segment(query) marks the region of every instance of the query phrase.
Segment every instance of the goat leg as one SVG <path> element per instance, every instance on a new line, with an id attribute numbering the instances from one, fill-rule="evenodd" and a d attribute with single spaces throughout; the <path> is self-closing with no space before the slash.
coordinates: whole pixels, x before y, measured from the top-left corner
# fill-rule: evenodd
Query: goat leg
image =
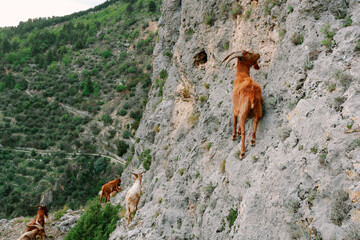
<path id="1" fill-rule="evenodd" d="M 240 159 L 244 158 L 245 156 L 245 127 L 246 117 L 242 116 L 239 123 L 240 124 L 241 132 L 241 148 Z"/>
<path id="2" fill-rule="evenodd" d="M 235 115 L 233 115 L 233 131 L 232 140 L 235 140 L 237 135 L 236 134 L 237 120 L 237 116 Z"/>
<path id="3" fill-rule="evenodd" d="M 253 126 L 253 130 L 251 142 L 251 146 L 255 146 L 256 134 L 257 126 L 259 117 L 258 119 L 258 116 L 255 116 L 254 119 Z"/>

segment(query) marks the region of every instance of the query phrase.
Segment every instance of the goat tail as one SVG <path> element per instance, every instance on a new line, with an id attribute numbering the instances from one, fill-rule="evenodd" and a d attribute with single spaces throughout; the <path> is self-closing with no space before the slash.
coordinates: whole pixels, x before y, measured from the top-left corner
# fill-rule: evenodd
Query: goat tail
<path id="1" fill-rule="evenodd" d="M 254 109 L 256 103 L 256 99 L 254 96 L 250 101 L 251 105 L 251 109 Z"/>
<path id="2" fill-rule="evenodd" d="M 99 194 L 101 196 L 103 192 L 104 191 L 100 191 Z"/>

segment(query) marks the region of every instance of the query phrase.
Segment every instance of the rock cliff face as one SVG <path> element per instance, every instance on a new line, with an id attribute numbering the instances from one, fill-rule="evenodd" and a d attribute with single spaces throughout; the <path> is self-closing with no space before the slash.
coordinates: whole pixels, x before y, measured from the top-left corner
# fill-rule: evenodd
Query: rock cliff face
<path id="1" fill-rule="evenodd" d="M 359 179 L 360 173 L 360 99 L 360 2 L 353 0 L 336 1 L 290 0 L 243 1 L 213 0 L 163 0 L 162 17 L 159 21 L 159 39 L 154 52 L 153 85 L 142 121 L 136 135 L 139 139 L 131 165 L 136 169 L 142 162 L 141 153 L 147 149 L 151 149 L 152 161 L 150 169 L 144 174 L 143 191 L 138 210 L 128 229 L 122 220 L 109 239 L 322 239 L 349 239 L 359 233 L 360 189 Z M 235 72 L 234 61 L 227 69 L 220 63 L 229 53 L 240 50 L 253 50 L 261 54 L 259 71 L 251 69 L 251 76 L 263 87 L 264 115 L 258 126 L 256 147 L 249 146 L 253 120 L 248 120 L 246 126 L 246 158 L 239 160 L 240 139 L 232 142 L 232 84 Z M 132 184 L 129 172 L 123 173 L 124 192 L 116 196 L 112 202 L 124 204 L 126 188 Z"/>

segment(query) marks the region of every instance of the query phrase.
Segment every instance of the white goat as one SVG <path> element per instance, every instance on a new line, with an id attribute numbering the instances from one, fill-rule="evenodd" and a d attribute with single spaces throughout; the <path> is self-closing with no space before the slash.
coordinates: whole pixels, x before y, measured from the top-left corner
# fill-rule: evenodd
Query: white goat
<path id="1" fill-rule="evenodd" d="M 138 174 L 131 172 L 135 177 L 132 178 L 136 181 L 135 182 L 131 188 L 127 191 L 125 199 L 126 203 L 126 207 L 128 218 L 127 227 L 132 219 L 132 217 L 131 216 L 133 212 L 138 210 L 138 208 L 137 208 L 140 198 L 141 192 L 141 188 L 142 174 L 145 172 L 142 172 Z"/>

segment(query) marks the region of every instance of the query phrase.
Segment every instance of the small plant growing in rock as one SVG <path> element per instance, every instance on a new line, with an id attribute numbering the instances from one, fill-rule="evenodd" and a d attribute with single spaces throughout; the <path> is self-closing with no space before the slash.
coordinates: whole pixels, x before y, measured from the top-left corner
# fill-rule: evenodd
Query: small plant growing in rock
<path id="1" fill-rule="evenodd" d="M 212 143 L 210 142 L 206 144 L 205 148 L 208 152 L 209 151 L 212 145 Z"/>
<path id="2" fill-rule="evenodd" d="M 226 215 L 227 222 L 228 220 L 229 228 L 231 228 L 234 224 L 234 223 L 236 220 L 238 215 L 238 211 L 233 209 L 232 207 L 229 211 L 229 213 L 227 217 Z"/>
<path id="3" fill-rule="evenodd" d="M 321 42 L 325 47 L 330 48 L 334 45 L 335 45 L 335 41 L 333 39 L 336 33 L 335 30 L 330 30 L 330 24 L 327 24 L 319 31 L 324 34 L 324 38 L 326 38 Z"/>
<path id="4" fill-rule="evenodd" d="M 318 152 L 318 148 L 316 144 L 315 146 L 314 146 L 309 150 L 313 153 L 316 154 Z"/>
<path id="5" fill-rule="evenodd" d="M 330 83 L 328 86 L 328 90 L 329 92 L 333 92 L 336 88 L 336 84 L 334 83 Z"/>
<path id="6" fill-rule="evenodd" d="M 359 39 L 356 45 L 355 50 L 356 51 L 360 51 L 360 41 Z"/>
<path id="7" fill-rule="evenodd" d="M 253 158 L 253 163 L 254 163 L 258 162 L 259 158 L 260 157 L 258 157 L 254 155 L 253 154 L 252 160 Z"/>
<path id="8" fill-rule="evenodd" d="M 346 202 L 349 198 L 349 197 L 346 191 L 342 190 L 337 190 L 333 195 L 331 206 L 330 219 L 333 223 L 341 227 L 343 219 L 347 218 L 348 214 L 351 209 L 351 206 L 347 203 Z"/>
<path id="9" fill-rule="evenodd" d="M 202 95 L 202 97 L 201 95 L 199 99 L 201 103 L 205 103 L 203 102 L 207 101 L 207 96 Z"/>
<path id="10" fill-rule="evenodd" d="M 225 229 L 226 224 L 224 219 L 222 219 L 221 223 L 221 227 L 215 231 L 218 232 L 216 233 L 223 232 Z"/>
<path id="11" fill-rule="evenodd" d="M 352 76 L 343 72 L 344 71 L 337 70 L 334 75 L 335 79 L 339 81 L 340 83 L 345 89 L 346 90 L 350 85 L 353 80 Z"/>
<path id="12" fill-rule="evenodd" d="M 215 22 L 214 15 L 213 13 L 209 13 L 207 14 L 206 15 L 204 20 L 205 24 L 206 24 L 210 26 L 213 26 L 214 22 Z"/>
<path id="13" fill-rule="evenodd" d="M 288 7 L 289 14 L 290 13 L 292 13 L 293 12 L 293 8 L 290 4 Z"/>
<path id="14" fill-rule="evenodd" d="M 211 84 L 205 83 L 202 85 L 207 89 L 209 89 L 210 85 Z"/>
<path id="15" fill-rule="evenodd" d="M 286 34 L 286 30 L 282 28 L 281 28 L 279 32 L 279 38 L 281 42 Z"/>
<path id="16" fill-rule="evenodd" d="M 162 198 L 159 198 L 158 201 L 159 204 L 163 203 L 162 202 Z"/>
<path id="17" fill-rule="evenodd" d="M 224 45 L 223 44 L 223 49 L 226 50 L 228 50 L 230 45 L 229 41 L 226 41 Z"/>
<path id="18" fill-rule="evenodd" d="M 326 152 L 322 152 L 319 157 L 319 164 L 321 164 L 323 166 L 328 166 L 329 164 L 327 160 L 326 161 L 327 154 L 327 150 Z"/>
<path id="19" fill-rule="evenodd" d="M 150 153 L 150 149 L 146 149 L 145 151 L 140 154 L 139 159 L 142 160 L 143 158 L 143 165 L 144 169 L 148 171 L 150 168 L 152 160 L 152 157 Z"/>
<path id="20" fill-rule="evenodd" d="M 275 3 L 275 0 L 266 0 L 265 3 L 265 16 L 269 15 L 271 14 L 271 10 L 275 5 L 276 1 Z"/>
<path id="21" fill-rule="evenodd" d="M 356 148 L 360 147 L 360 138 L 356 138 L 358 139 L 354 139 L 349 145 L 347 149 L 347 151 L 351 151 L 356 149 Z"/>
<path id="22" fill-rule="evenodd" d="M 248 181 L 247 179 L 245 183 L 248 188 L 252 187 L 251 186 L 249 179 Z"/>
<path id="23" fill-rule="evenodd" d="M 171 59 L 173 55 L 172 50 L 171 52 L 171 48 L 166 49 L 163 53 L 163 55 L 169 57 Z"/>
<path id="24" fill-rule="evenodd" d="M 299 145 L 298 148 L 299 151 L 303 150 L 303 145 Z"/>
<path id="25" fill-rule="evenodd" d="M 198 121 L 198 120 L 200 116 L 200 112 L 195 112 L 189 117 L 188 122 L 194 124 Z"/>
<path id="26" fill-rule="evenodd" d="M 161 130 L 160 129 L 158 125 L 156 125 L 153 130 L 155 130 L 153 131 L 157 133 Z"/>
<path id="27" fill-rule="evenodd" d="M 291 39 L 293 44 L 297 46 L 297 45 L 301 45 L 303 43 L 304 39 L 304 34 L 302 33 L 295 33 L 293 34 Z"/>
<path id="28" fill-rule="evenodd" d="M 252 4 L 251 7 L 247 10 L 245 12 L 243 17 L 246 22 L 250 17 L 252 10 L 254 6 Z"/>
<path id="29" fill-rule="evenodd" d="M 198 171 L 196 171 L 195 176 L 196 179 L 200 177 L 200 172 Z"/>
<path id="30" fill-rule="evenodd" d="M 231 14 L 234 20 L 235 19 L 236 19 L 238 15 L 241 15 L 242 13 L 242 9 L 240 5 L 235 1 L 236 2 L 233 2 L 231 10 Z"/>
<path id="31" fill-rule="evenodd" d="M 179 169 L 179 175 L 182 176 L 184 172 L 184 168 L 180 168 L 182 169 Z"/>
<path id="32" fill-rule="evenodd" d="M 211 181 L 204 189 L 205 194 L 206 198 L 210 197 L 213 192 L 215 188 L 212 183 Z"/>
<path id="33" fill-rule="evenodd" d="M 177 228 L 180 229 L 181 229 L 182 224 L 182 220 L 183 219 L 179 218 L 177 220 Z"/>
<path id="34" fill-rule="evenodd" d="M 350 16 L 346 16 L 343 21 L 343 27 L 347 27 L 352 25 L 352 21 Z"/>
<path id="35" fill-rule="evenodd" d="M 314 63 L 310 60 L 309 56 L 305 61 L 303 66 L 304 70 L 309 70 L 313 69 L 314 65 Z"/>

